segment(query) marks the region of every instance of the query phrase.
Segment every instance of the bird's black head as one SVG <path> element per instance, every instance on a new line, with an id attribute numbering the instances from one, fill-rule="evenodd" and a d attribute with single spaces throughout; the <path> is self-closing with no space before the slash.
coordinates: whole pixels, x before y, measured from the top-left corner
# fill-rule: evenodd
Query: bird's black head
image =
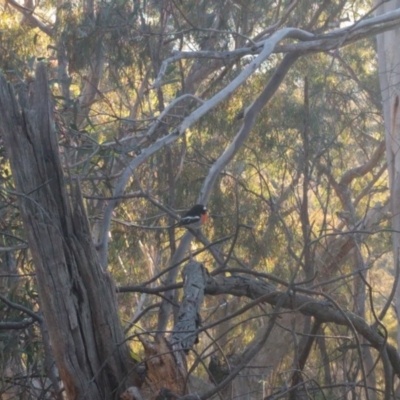
<path id="1" fill-rule="evenodd" d="M 194 215 L 202 215 L 207 213 L 207 207 L 201 204 L 196 204 L 189 210 L 187 214 Z"/>

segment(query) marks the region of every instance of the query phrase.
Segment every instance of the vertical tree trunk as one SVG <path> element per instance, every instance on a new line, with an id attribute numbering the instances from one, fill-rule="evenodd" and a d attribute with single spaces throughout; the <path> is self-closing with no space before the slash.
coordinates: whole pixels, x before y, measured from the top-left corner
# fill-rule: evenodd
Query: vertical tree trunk
<path id="1" fill-rule="evenodd" d="M 36 73 L 36 79 L 32 86 L 32 92 L 29 96 L 21 91 L 18 95 L 18 103 L 11 86 L 0 76 L 0 131 L 4 138 L 10 159 L 21 211 L 35 267 L 41 307 L 47 324 L 53 353 L 69 399 L 112 399 L 129 384 L 127 377 L 129 365 L 129 354 L 124 343 L 124 338 L 118 317 L 114 288 L 109 278 L 102 273 L 92 241 L 78 183 L 74 185 L 72 207 L 68 196 L 61 166 L 52 113 L 52 109 L 45 64 L 39 64 Z"/>
<path id="2" fill-rule="evenodd" d="M 379 76 L 380 80 L 385 127 L 386 146 L 391 200 L 392 224 L 393 255 L 395 268 L 399 268 L 400 236 L 400 111 L 399 107 L 400 91 L 400 53 L 398 50 L 398 45 L 400 38 L 400 27 L 381 34 L 377 38 Z M 378 15 L 400 8 L 400 0 L 393 0 L 388 2 L 381 4 L 377 10 Z M 399 320 L 400 302 L 400 288 L 398 283 L 396 290 L 395 303 L 398 318 Z M 400 344 L 400 329 L 398 329 L 397 338 L 398 347 Z M 382 2 L 375 0 L 376 6 Z"/>

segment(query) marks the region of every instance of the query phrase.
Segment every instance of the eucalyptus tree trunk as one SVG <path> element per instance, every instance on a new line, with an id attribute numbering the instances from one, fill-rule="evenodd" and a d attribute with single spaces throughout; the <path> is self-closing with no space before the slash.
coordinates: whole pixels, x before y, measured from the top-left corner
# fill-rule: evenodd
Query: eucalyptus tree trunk
<path id="1" fill-rule="evenodd" d="M 400 94 L 400 53 L 398 50 L 398 44 L 400 40 L 400 27 L 378 35 L 377 39 L 379 75 L 385 124 L 385 129 L 386 147 L 390 189 L 392 222 L 393 234 L 392 232 L 393 254 L 395 269 L 399 270 L 400 234 L 400 112 L 399 108 Z M 381 4 L 377 10 L 378 15 L 395 10 L 400 8 L 400 0 L 393 0 L 388 2 Z M 397 280 L 395 300 L 398 322 L 400 317 L 400 286 Z M 400 329 L 398 329 L 397 338 L 398 347 L 400 344 Z M 376 4 L 382 3 L 376 0 Z"/>
<path id="2" fill-rule="evenodd" d="M 78 183 L 70 184 L 72 195 L 68 194 L 61 166 L 52 112 L 52 108 L 45 65 L 39 64 L 36 73 L 36 79 L 30 88 L 29 94 L 21 90 L 17 99 L 11 87 L 0 74 L 0 132 L 3 136 L 9 156 L 21 213 L 35 267 L 41 309 L 47 326 L 52 350 L 68 399 L 114 399 L 129 383 L 129 358 L 118 316 L 114 287 L 108 275 L 102 272 L 92 240 Z"/>

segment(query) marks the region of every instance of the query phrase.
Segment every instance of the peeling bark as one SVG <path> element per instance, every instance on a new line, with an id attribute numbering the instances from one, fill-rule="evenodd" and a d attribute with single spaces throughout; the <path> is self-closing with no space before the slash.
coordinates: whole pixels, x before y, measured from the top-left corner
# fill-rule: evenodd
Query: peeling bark
<path id="1" fill-rule="evenodd" d="M 48 330 L 51 345 L 59 372 L 69 399 L 112 399 L 130 383 L 127 374 L 129 367 L 129 354 L 124 343 L 124 338 L 118 317 L 114 286 L 108 276 L 102 272 L 92 240 L 79 187 L 75 182 L 71 202 L 69 197 L 60 162 L 45 64 L 39 63 L 30 96 L 23 92 L 16 97 L 11 87 L 0 74 L 0 132 L 3 136 L 10 160 L 21 211 L 35 267 L 41 308 Z"/>

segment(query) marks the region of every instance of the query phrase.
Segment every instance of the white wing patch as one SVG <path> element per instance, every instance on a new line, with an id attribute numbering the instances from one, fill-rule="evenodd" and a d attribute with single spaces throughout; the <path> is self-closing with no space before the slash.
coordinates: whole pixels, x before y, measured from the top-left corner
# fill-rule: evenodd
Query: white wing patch
<path id="1" fill-rule="evenodd" d="M 180 222 L 182 224 L 188 224 L 196 222 L 200 220 L 200 217 L 198 216 L 186 216 L 182 218 Z"/>

